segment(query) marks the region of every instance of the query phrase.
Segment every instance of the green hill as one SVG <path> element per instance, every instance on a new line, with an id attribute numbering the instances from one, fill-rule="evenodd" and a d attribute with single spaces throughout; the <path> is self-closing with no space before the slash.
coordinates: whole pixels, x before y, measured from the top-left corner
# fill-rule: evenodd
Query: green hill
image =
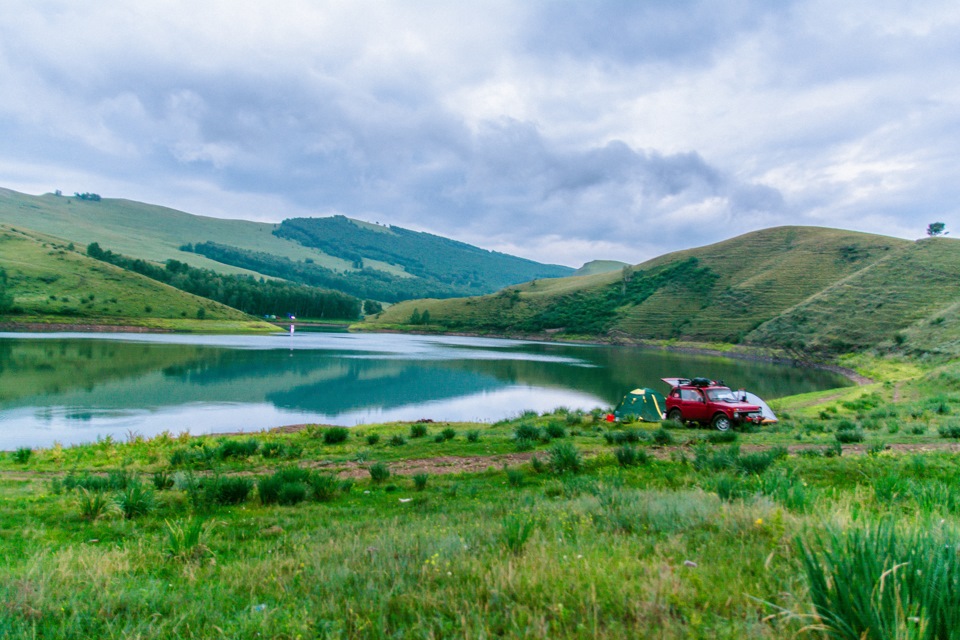
<path id="1" fill-rule="evenodd" d="M 626 267 L 631 266 L 627 263 L 611 260 L 595 260 L 584 264 L 571 275 L 576 276 L 592 275 L 617 271 L 619 271 Z"/>
<path id="2" fill-rule="evenodd" d="M 500 333 L 546 334 L 648 340 L 742 343 L 800 351 L 833 354 L 875 347 L 905 351 L 960 353 L 960 321 L 955 320 L 960 301 L 960 247 L 954 239 L 937 238 L 915 242 L 864 233 L 809 227 L 782 227 L 751 233 L 713 245 L 672 253 L 618 272 L 534 282 L 505 289 L 495 294 L 466 300 L 420 300 L 398 304 L 368 322 L 378 325 L 407 324 L 428 312 L 429 324 L 438 329 Z"/>
<path id="3" fill-rule="evenodd" d="M 138 323 L 150 320 L 154 327 L 189 329 L 203 318 L 206 325 L 212 328 L 211 320 L 250 328 L 263 323 L 252 323 L 250 317 L 236 310 L 207 299 L 188 294 L 150 279 L 88 257 L 63 241 L 6 226 L 0 226 L 0 299 L 4 300 L 1 311 L 13 312 L 3 316 L 3 320 L 17 322 L 36 321 L 102 325 Z"/>
<path id="4" fill-rule="evenodd" d="M 157 263 L 172 259 L 194 266 L 228 274 L 247 274 L 277 278 L 339 290 L 354 296 L 390 302 L 421 297 L 449 297 L 493 292 L 504 286 L 539 278 L 569 275 L 573 269 L 538 263 L 484 250 L 447 239 L 394 227 L 383 227 L 338 216 L 330 218 L 298 219 L 272 224 L 198 216 L 168 208 L 120 199 L 86 199 L 55 195 L 31 196 L 0 188 L 0 223 L 57 237 L 84 246 L 96 242 L 105 250 Z"/>

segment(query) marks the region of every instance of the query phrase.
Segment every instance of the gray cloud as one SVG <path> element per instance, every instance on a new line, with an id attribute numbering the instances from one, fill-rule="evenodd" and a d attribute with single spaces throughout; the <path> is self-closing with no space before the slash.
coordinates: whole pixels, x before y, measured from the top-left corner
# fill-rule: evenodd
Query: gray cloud
<path id="1" fill-rule="evenodd" d="M 0 136 L 0 185 L 27 190 L 89 190 L 179 207 L 199 214 L 270 219 L 333 212 L 422 229 L 538 259 L 576 265 L 598 257 L 633 261 L 776 224 L 822 224 L 916 238 L 933 218 L 960 225 L 955 169 L 960 140 L 960 67 L 960 10 L 947 3 L 920 2 L 907 9 L 881 3 L 735 2 L 475 3 L 321 3 L 299 0 L 274 3 L 106 2 L 81 7 L 72 2 L 12 0 L 0 7 Z"/>

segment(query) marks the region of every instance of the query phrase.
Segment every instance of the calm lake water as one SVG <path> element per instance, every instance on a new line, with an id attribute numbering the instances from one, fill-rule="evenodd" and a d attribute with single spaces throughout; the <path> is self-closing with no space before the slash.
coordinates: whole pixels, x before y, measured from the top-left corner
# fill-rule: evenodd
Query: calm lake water
<path id="1" fill-rule="evenodd" d="M 0 450 L 89 442 L 108 435 L 121 440 L 136 432 L 148 437 L 164 431 L 199 434 L 235 431 L 256 431 L 286 424 L 319 423 L 352 426 L 365 423 L 426 418 L 438 421 L 495 421 L 529 409 L 545 411 L 561 406 L 586 409 L 614 406 L 630 390 L 644 385 L 666 392 L 661 376 L 703 376 L 724 380 L 735 388 L 744 387 L 767 399 L 851 384 L 842 377 L 828 372 L 769 364 L 624 347 L 586 346 L 490 339 L 376 334 L 312 333 L 266 336 L 205 336 L 121 334 L 28 334 L 0 333 Z"/>

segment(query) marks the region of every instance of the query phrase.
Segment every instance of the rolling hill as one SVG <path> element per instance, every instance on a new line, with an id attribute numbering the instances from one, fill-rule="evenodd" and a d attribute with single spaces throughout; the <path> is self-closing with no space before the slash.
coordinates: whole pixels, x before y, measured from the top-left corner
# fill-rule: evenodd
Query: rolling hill
<path id="1" fill-rule="evenodd" d="M 154 327 L 165 326 L 170 328 L 191 329 L 199 320 L 242 324 L 247 328 L 256 328 L 248 315 L 208 299 L 188 294 L 154 280 L 88 257 L 63 241 L 20 229 L 0 225 L 0 278 L 9 313 L 1 318 L 8 321 L 37 320 L 75 324 L 135 324 L 150 319 Z"/>
<path id="2" fill-rule="evenodd" d="M 429 234 L 366 223 L 342 217 L 298 219 L 272 224 L 204 217 L 158 206 L 121 199 L 89 199 L 52 195 L 32 196 L 0 188 L 0 224 L 45 234 L 84 246 L 96 242 L 105 250 L 157 263 L 172 259 L 194 266 L 228 274 L 245 274 L 286 279 L 296 282 L 335 289 L 354 296 L 389 302 L 420 297 L 447 297 L 490 293 L 504 286 L 540 278 L 564 276 L 573 272 L 572 268 L 538 263 L 489 251 Z"/>
<path id="3" fill-rule="evenodd" d="M 782 227 L 755 232 L 704 247 L 672 253 L 620 271 L 528 283 L 485 296 L 458 300 L 418 300 L 396 305 L 368 321 L 372 326 L 408 325 L 428 311 L 429 325 L 441 330 L 637 340 L 671 340 L 736 343 L 831 355 L 870 348 L 952 354 L 960 353 L 960 321 L 955 320 L 960 303 L 960 245 L 953 239 L 933 238 L 915 242 L 876 235 L 814 227 Z"/>

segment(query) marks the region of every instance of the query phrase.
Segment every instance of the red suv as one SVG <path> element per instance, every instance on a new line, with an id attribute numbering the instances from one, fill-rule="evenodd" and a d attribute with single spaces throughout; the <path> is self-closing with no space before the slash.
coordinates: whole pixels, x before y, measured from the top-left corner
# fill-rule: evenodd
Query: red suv
<path id="1" fill-rule="evenodd" d="M 763 419 L 760 406 L 745 402 L 744 397 L 719 382 L 703 378 L 686 379 L 682 378 L 664 378 L 663 381 L 671 385 L 672 389 L 666 399 L 666 414 L 668 419 L 684 423 L 695 422 L 702 424 L 709 424 L 720 431 L 727 431 L 734 425 L 746 422 L 760 424 Z"/>

